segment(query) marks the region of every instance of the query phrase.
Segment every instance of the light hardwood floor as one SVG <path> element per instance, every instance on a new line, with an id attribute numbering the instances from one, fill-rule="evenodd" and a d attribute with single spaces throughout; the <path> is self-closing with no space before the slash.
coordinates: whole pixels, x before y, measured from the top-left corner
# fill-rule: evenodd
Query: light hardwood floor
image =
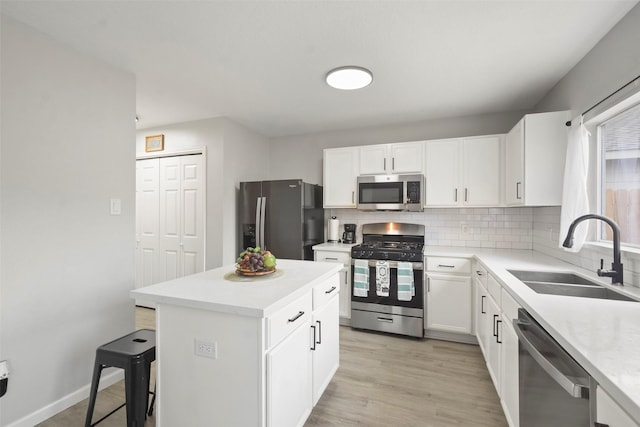
<path id="1" fill-rule="evenodd" d="M 422 340 L 353 330 L 347 327 L 340 327 L 340 368 L 304 426 L 429 427 L 496 427 L 507 426 L 498 398 L 478 346 L 434 340 Z M 86 413 L 87 399 L 38 425 L 44 427 L 83 426 Z M 94 421 L 124 401 L 124 387 L 121 381 L 99 393 L 94 416 Z M 154 310 L 137 307 L 136 312 L 136 327 L 155 329 Z M 100 427 L 121 427 L 127 425 L 124 408 L 101 423 Z M 155 427 L 155 417 L 151 416 L 144 427 Z M 186 420 L 184 427 L 190 427 Z"/>

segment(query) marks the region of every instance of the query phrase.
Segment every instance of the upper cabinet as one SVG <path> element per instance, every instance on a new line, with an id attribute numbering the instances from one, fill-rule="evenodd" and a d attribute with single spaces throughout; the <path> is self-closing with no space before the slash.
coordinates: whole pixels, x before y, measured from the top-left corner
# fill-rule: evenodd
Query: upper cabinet
<path id="1" fill-rule="evenodd" d="M 500 204 L 500 157 L 502 136 L 498 135 L 458 139 L 425 141 L 426 207 L 465 206 L 496 206 Z"/>
<path id="2" fill-rule="evenodd" d="M 323 155 L 323 194 L 324 208 L 356 208 L 356 190 L 358 171 L 358 147 L 345 147 L 347 148 L 325 149 Z"/>
<path id="3" fill-rule="evenodd" d="M 423 142 L 412 142 L 374 145 L 359 147 L 360 162 L 359 171 L 360 175 L 383 174 L 416 173 L 422 173 L 423 169 L 422 158 L 423 160 Z"/>
<path id="4" fill-rule="evenodd" d="M 560 205 L 562 201 L 562 192 L 567 142 L 567 130 L 564 122 L 570 119 L 570 113 L 565 111 L 525 115 L 513 128 L 507 135 L 505 151 L 505 201 L 507 205 L 548 206 Z"/>

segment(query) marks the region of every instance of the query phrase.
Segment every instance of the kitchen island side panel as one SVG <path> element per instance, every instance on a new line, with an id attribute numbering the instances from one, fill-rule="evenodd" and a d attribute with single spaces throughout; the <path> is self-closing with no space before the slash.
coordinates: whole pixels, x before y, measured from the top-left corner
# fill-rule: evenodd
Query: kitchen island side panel
<path id="1" fill-rule="evenodd" d="M 166 427 L 184 425 L 265 426 L 265 393 L 264 344 L 263 339 L 264 319 L 223 313 L 165 304 L 159 304 L 156 310 L 157 322 L 157 374 L 158 388 L 157 427 Z M 196 355 L 196 339 L 209 345 L 215 344 L 215 358 Z"/>

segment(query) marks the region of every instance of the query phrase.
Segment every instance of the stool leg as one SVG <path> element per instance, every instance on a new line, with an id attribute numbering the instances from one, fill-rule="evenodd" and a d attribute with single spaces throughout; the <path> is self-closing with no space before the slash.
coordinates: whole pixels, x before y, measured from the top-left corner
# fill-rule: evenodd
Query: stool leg
<path id="1" fill-rule="evenodd" d="M 95 364 L 94 362 L 94 367 L 91 386 L 89 401 L 85 423 L 85 427 L 90 427 L 91 425 L 92 418 L 95 405 L 101 372 L 103 368 L 103 365 L 97 361 L 97 355 Z"/>
<path id="2" fill-rule="evenodd" d="M 127 427 L 140 427 L 144 426 L 146 415 L 146 404 L 148 397 L 148 388 L 144 388 L 148 381 L 146 378 L 146 370 L 143 363 L 132 362 L 125 370 L 126 412 L 127 410 Z"/>

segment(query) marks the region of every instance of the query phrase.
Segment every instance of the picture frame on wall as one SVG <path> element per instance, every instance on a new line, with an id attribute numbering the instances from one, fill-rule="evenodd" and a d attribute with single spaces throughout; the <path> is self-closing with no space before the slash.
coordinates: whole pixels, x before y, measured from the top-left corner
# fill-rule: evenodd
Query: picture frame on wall
<path id="1" fill-rule="evenodd" d="M 164 134 L 148 136 L 146 138 L 145 151 L 148 152 L 160 151 L 164 150 Z"/>

